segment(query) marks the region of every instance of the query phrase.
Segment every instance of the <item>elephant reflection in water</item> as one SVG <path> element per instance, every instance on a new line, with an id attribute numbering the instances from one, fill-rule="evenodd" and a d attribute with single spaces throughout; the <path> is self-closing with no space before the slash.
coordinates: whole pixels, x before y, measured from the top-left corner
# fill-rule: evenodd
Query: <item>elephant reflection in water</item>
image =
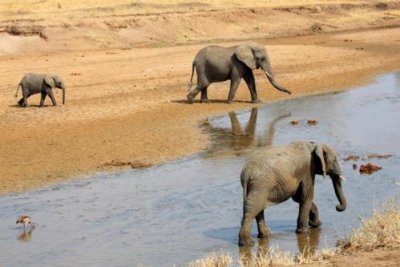
<path id="1" fill-rule="evenodd" d="M 271 145 L 274 137 L 276 123 L 282 119 L 290 116 L 290 113 L 276 117 L 273 121 L 270 122 L 268 129 L 264 137 L 256 137 L 256 127 L 258 112 L 258 108 L 252 108 L 248 122 L 245 128 L 243 129 L 234 111 L 228 113 L 231 125 L 231 129 L 218 127 L 213 127 L 208 121 L 203 124 L 203 126 L 212 136 L 216 140 L 210 150 L 212 155 L 230 154 L 234 154 L 238 156 L 243 154 L 245 150 Z"/>
<path id="2" fill-rule="evenodd" d="M 269 239 L 258 239 L 258 242 L 257 251 L 254 255 L 252 252 L 252 247 L 250 246 L 243 246 L 239 247 L 239 258 L 242 266 L 252 266 L 253 255 L 255 259 L 257 259 L 266 258 L 269 251 Z"/>
<path id="3" fill-rule="evenodd" d="M 298 255 L 301 255 L 302 258 L 308 258 L 314 256 L 318 248 L 320 238 L 321 228 L 311 228 L 309 234 L 302 234 L 296 235 L 297 241 L 298 251 Z M 243 246 L 239 247 L 239 253 L 240 259 L 244 266 L 248 266 L 252 262 L 253 258 L 262 258 L 269 259 L 268 253 L 270 253 L 269 243 L 269 239 L 265 238 L 263 239 L 258 239 L 258 243 L 257 250 L 255 254 L 252 253 L 252 246 Z"/>
<path id="4" fill-rule="evenodd" d="M 320 236 L 321 228 L 310 228 L 310 233 L 308 234 L 302 234 L 296 235 L 299 252 L 299 253 L 303 255 L 304 258 L 308 258 L 314 255 L 316 252 L 318 248 Z"/>
<path id="5" fill-rule="evenodd" d="M 24 242 L 28 242 L 30 241 L 32 237 L 32 233 L 35 228 L 35 227 L 36 226 L 32 225 L 27 229 L 28 230 L 24 229 L 23 233 L 22 233 L 18 236 L 18 240 Z"/>

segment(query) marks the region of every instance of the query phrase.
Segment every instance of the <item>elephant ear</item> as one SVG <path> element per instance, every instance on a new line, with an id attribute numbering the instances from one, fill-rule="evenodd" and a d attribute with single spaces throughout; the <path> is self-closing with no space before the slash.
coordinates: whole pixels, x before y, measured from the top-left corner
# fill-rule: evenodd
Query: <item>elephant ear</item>
<path id="1" fill-rule="evenodd" d="M 45 83 L 52 88 L 56 86 L 55 85 L 54 78 L 48 75 L 45 75 L 44 80 Z"/>
<path id="2" fill-rule="evenodd" d="M 253 52 L 250 46 L 248 45 L 239 45 L 235 51 L 235 54 L 238 60 L 239 60 L 242 62 L 251 69 L 256 69 L 257 67 L 256 60 L 255 60 Z"/>
<path id="3" fill-rule="evenodd" d="M 320 144 L 317 144 L 315 149 L 315 153 L 319 160 L 321 164 L 322 169 L 322 173 L 324 177 L 327 173 L 327 167 L 326 158 L 324 154 L 325 154 L 325 149 L 324 145 Z"/>

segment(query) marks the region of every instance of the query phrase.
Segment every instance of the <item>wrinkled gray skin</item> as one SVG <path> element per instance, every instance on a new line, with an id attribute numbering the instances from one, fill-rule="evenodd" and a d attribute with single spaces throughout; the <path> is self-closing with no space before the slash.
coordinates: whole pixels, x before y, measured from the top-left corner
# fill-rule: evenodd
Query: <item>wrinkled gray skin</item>
<path id="1" fill-rule="evenodd" d="M 20 86 L 21 87 L 23 96 L 17 103 L 22 107 L 27 107 L 28 105 L 27 98 L 34 94 L 41 93 L 40 107 L 43 107 L 46 96 L 49 96 L 52 102 L 53 106 L 57 105 L 52 89 L 55 87 L 62 89 L 63 93 L 63 104 L 65 104 L 65 86 L 63 82 L 59 77 L 55 75 L 45 74 L 26 74 L 21 80 L 18 85 L 17 90 L 15 96 L 16 98 Z"/>
<path id="2" fill-rule="evenodd" d="M 317 144 L 310 142 L 299 141 L 283 146 L 271 146 L 261 151 L 255 152 L 250 158 L 244 167 L 241 174 L 241 182 L 243 189 L 243 215 L 239 237 L 239 246 L 254 244 L 251 238 L 251 226 L 254 219 L 256 219 L 259 238 L 264 238 L 268 236 L 268 232 L 264 218 L 264 209 L 272 205 L 280 203 L 290 198 L 299 204 L 299 210 L 296 233 L 305 233 L 309 231 L 307 225 L 313 227 L 317 227 L 321 224 L 318 213 L 318 209 L 313 201 L 315 176 L 316 174 L 323 175 L 329 175 L 332 179 L 334 190 L 340 204 L 336 206 L 336 211 L 344 211 L 346 208 L 346 201 L 342 189 L 341 180 L 344 179 L 341 172 L 335 152 L 330 146 L 323 144 Z"/>
<path id="3" fill-rule="evenodd" d="M 201 102 L 208 102 L 207 89 L 210 84 L 214 82 L 231 81 L 228 99 L 228 103 L 233 102 L 236 91 L 242 78 L 244 79 L 250 91 L 252 103 L 258 103 L 256 87 L 253 70 L 261 68 L 265 73 L 268 79 L 275 88 L 283 92 L 290 94 L 292 93 L 278 84 L 274 78 L 267 53 L 264 47 L 256 44 L 245 44 L 226 48 L 217 46 L 209 46 L 202 49 L 196 55 L 192 64 L 192 73 L 189 85 L 191 89 L 194 70 L 196 67 L 197 80 L 197 84 L 195 88 L 190 91 L 187 97 L 189 103 L 193 103 L 195 97 L 201 90 Z"/>

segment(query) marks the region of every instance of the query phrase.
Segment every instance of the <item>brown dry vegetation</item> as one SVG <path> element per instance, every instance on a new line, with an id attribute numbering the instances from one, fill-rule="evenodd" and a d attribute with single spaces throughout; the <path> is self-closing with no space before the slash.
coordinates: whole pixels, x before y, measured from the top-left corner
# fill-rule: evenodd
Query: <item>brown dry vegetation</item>
<path id="1" fill-rule="evenodd" d="M 233 258 L 229 255 L 220 253 L 214 253 L 202 259 L 194 261 L 189 265 L 192 267 L 223 267 L 239 265 L 249 267 L 284 266 L 292 265 L 313 266 L 396 266 L 400 261 L 400 253 L 398 253 L 400 246 L 400 203 L 394 199 L 388 202 L 382 209 L 375 211 L 371 217 L 361 219 L 361 226 L 353 231 L 347 241 L 341 242 L 337 248 L 324 249 L 313 252 L 304 251 L 295 255 L 278 249 L 271 248 L 263 254 L 253 255 L 250 259 L 246 258 L 241 258 L 237 264 L 234 264 Z M 375 250 L 375 254 L 370 252 Z"/>

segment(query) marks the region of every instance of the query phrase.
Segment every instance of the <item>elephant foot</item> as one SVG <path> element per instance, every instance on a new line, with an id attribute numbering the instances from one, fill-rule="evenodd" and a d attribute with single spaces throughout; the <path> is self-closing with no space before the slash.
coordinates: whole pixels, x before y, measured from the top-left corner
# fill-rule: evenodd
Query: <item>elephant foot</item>
<path id="1" fill-rule="evenodd" d="M 193 104 L 194 103 L 194 99 L 189 93 L 187 96 L 187 101 L 189 104 Z"/>
<path id="2" fill-rule="evenodd" d="M 260 103 L 262 102 L 256 99 L 254 100 L 252 100 L 251 103 L 254 104 Z"/>
<path id="3" fill-rule="evenodd" d="M 297 234 L 305 234 L 309 233 L 309 229 L 306 227 L 302 227 L 304 228 L 297 228 L 296 231 Z"/>
<path id="4" fill-rule="evenodd" d="M 319 227 L 322 223 L 320 220 L 315 221 L 311 221 L 311 219 L 308 223 L 309 226 L 315 228 Z"/>
<path id="5" fill-rule="evenodd" d="M 207 99 L 201 99 L 201 103 L 209 103 L 209 100 Z"/>
<path id="6" fill-rule="evenodd" d="M 229 104 L 232 104 L 233 102 L 233 100 L 227 100 L 228 105 Z"/>

